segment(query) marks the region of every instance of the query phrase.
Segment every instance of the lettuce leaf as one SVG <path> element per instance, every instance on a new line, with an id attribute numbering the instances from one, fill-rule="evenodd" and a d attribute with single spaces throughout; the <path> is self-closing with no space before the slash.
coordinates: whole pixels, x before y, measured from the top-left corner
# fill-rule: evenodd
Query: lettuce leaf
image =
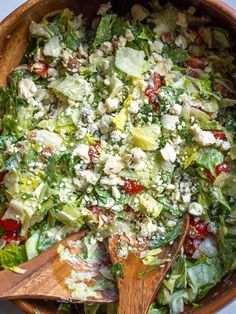
<path id="1" fill-rule="evenodd" d="M 113 14 L 108 14 L 104 16 L 103 16 L 97 29 L 95 39 L 93 44 L 94 48 L 98 47 L 99 46 L 104 42 L 109 41 L 111 40 L 113 33 L 112 31 L 114 22 L 116 21 L 117 15 Z"/>
<path id="2" fill-rule="evenodd" d="M 142 74 L 144 69 L 145 62 L 144 57 L 145 59 L 145 53 L 142 51 L 136 50 L 132 48 L 126 47 L 125 47 L 118 49 L 115 58 L 115 64 L 118 69 L 126 73 L 131 76 L 136 77 L 141 77 Z"/>
<path id="3" fill-rule="evenodd" d="M 224 194 L 228 196 L 236 197 L 236 175 L 234 174 L 222 173 L 221 175 L 217 176 L 216 180 L 214 182 L 214 186 L 220 187 L 223 193 Z"/>
<path id="4" fill-rule="evenodd" d="M 184 62 L 188 60 L 189 58 L 189 56 L 187 50 L 185 50 L 179 47 L 175 48 L 166 45 L 163 49 L 162 51 L 162 55 L 167 58 L 170 58 L 174 64 L 176 64 Z"/>
<path id="5" fill-rule="evenodd" d="M 217 258 L 208 258 L 204 261 L 200 262 L 201 261 L 197 261 L 197 263 L 191 267 L 187 269 L 187 278 L 189 283 L 192 288 L 193 292 L 193 301 L 196 301 L 200 299 L 206 295 L 210 289 L 220 281 L 222 277 L 223 273 L 223 272 L 220 259 L 216 257 Z"/>
<path id="6" fill-rule="evenodd" d="M 13 244 L 12 245 L 8 245 L 1 250 L 0 251 L 0 266 L 5 269 L 8 269 L 23 263 L 27 261 L 26 251 L 25 249 L 25 245 L 17 246 L 19 245 Z"/>
<path id="7" fill-rule="evenodd" d="M 216 166 L 222 163 L 224 159 L 224 155 L 221 152 L 214 148 L 206 148 L 198 153 L 197 155 L 196 162 L 198 165 L 203 167 L 207 169 L 215 176 L 215 170 Z"/>

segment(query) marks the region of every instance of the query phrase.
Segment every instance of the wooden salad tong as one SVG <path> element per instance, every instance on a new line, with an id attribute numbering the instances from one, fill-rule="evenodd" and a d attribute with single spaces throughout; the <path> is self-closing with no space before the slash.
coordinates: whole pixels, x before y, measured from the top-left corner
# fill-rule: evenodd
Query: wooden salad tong
<path id="1" fill-rule="evenodd" d="M 66 287 L 65 278 L 69 277 L 73 269 L 76 270 L 76 264 L 67 263 L 61 260 L 58 254 L 58 248 L 60 244 L 67 248 L 69 241 L 76 241 L 82 239 L 86 234 L 87 230 L 82 230 L 67 237 L 47 250 L 31 260 L 21 265 L 20 268 L 28 271 L 21 274 L 8 270 L 0 271 L 0 299 L 39 299 L 54 300 L 62 302 L 85 303 L 109 303 L 118 301 L 118 295 L 116 289 L 104 290 L 100 299 L 89 298 L 85 301 L 77 298 L 73 298 L 70 290 Z M 123 278 L 117 277 L 119 296 L 119 314 L 146 314 L 161 284 L 177 255 L 183 243 L 188 232 L 189 222 L 189 217 L 185 216 L 181 233 L 179 237 L 170 245 L 164 247 L 158 257 L 161 259 L 168 259 L 168 261 L 159 267 L 145 266 L 140 258 L 140 254 L 129 252 L 127 259 L 121 258 L 117 253 L 117 249 L 120 236 L 115 235 L 109 239 L 109 250 L 112 263 L 115 264 L 120 263 L 123 270 Z M 95 271 L 99 272 L 99 268 Z"/>

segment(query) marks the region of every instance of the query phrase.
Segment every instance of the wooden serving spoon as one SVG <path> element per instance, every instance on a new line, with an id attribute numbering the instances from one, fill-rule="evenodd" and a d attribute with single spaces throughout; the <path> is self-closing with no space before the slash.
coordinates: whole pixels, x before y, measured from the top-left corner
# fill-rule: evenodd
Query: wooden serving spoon
<path id="1" fill-rule="evenodd" d="M 94 267 L 94 265 L 84 265 L 83 261 L 75 259 L 71 262 L 61 260 L 58 253 L 58 249 L 59 245 L 63 245 L 67 249 L 72 241 L 76 241 L 82 239 L 86 234 L 88 230 L 82 230 L 78 232 L 70 235 L 33 259 L 21 265 L 20 268 L 27 270 L 24 274 L 19 274 L 9 270 L 0 271 L 0 299 L 37 299 L 54 300 L 62 302 L 84 303 L 109 303 L 118 301 L 118 294 L 116 289 L 103 290 L 99 299 L 91 298 L 87 298 L 85 302 L 80 299 L 72 297 L 72 291 L 67 288 L 64 279 L 70 277 L 72 271 L 77 269 L 84 274 L 94 272 L 96 281 L 96 273 L 100 276 L 99 267 Z"/>
<path id="2" fill-rule="evenodd" d="M 124 237 L 115 234 L 109 241 L 109 249 L 112 262 L 114 264 L 120 263 L 123 270 L 123 278 L 117 277 L 119 296 L 119 307 L 118 314 L 145 314 L 148 312 L 150 305 L 154 299 L 157 292 L 168 271 L 175 260 L 182 245 L 188 233 L 189 223 L 189 217 L 187 214 L 184 219 L 181 234 L 172 244 L 164 247 L 158 257 L 161 259 L 168 259 L 169 261 L 158 267 L 144 265 L 140 257 L 140 253 L 129 253 L 127 258 L 123 258 L 118 255 L 119 251 L 119 244 L 120 240 L 124 240 Z"/>

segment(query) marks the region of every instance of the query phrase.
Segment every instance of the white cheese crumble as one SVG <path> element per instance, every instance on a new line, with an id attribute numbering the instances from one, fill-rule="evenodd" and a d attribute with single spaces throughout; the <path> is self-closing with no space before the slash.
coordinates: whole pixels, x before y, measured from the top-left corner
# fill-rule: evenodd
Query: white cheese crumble
<path id="1" fill-rule="evenodd" d="M 89 163 L 90 162 L 89 151 L 89 146 L 84 144 L 80 144 L 73 152 L 73 156 L 79 156 L 85 163 Z"/>
<path id="2" fill-rule="evenodd" d="M 164 148 L 160 150 L 162 156 L 164 160 L 168 161 L 169 162 L 174 163 L 176 159 L 176 153 L 173 147 L 173 146 L 168 143 L 167 143 Z"/>
<path id="3" fill-rule="evenodd" d="M 19 92 L 19 96 L 23 96 L 27 99 L 29 99 L 35 96 L 37 92 L 37 88 L 34 82 L 30 79 L 25 78 L 20 80 L 18 88 Z"/>
<path id="4" fill-rule="evenodd" d="M 216 139 L 212 133 L 208 131 L 204 131 L 199 127 L 200 126 L 196 124 L 191 127 L 191 130 L 194 135 L 193 140 L 195 140 L 199 145 L 204 146 L 208 146 L 212 145 L 216 143 Z"/>
<path id="5" fill-rule="evenodd" d="M 179 121 L 179 120 L 178 116 L 166 114 L 164 116 L 163 114 L 162 120 L 162 124 L 164 129 L 168 131 L 173 132 L 176 130 L 176 126 Z"/>
<path id="6" fill-rule="evenodd" d="M 107 174 L 117 174 L 123 169 L 125 165 L 122 158 L 119 156 L 111 156 L 106 162 L 104 168 L 104 172 Z"/>
<path id="7" fill-rule="evenodd" d="M 189 213 L 194 216 L 202 216 L 200 215 L 204 214 L 204 209 L 201 204 L 197 203 L 198 202 L 194 202 L 190 204 L 188 210 Z"/>

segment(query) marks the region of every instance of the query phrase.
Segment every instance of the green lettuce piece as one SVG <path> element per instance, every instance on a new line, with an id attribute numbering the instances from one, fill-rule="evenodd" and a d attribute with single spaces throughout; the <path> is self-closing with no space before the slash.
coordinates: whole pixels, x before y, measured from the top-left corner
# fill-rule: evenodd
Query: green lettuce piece
<path id="1" fill-rule="evenodd" d="M 236 175 L 234 174 L 222 173 L 221 175 L 217 176 L 216 180 L 214 182 L 214 186 L 221 188 L 221 189 L 223 193 L 224 194 L 228 196 L 236 197 Z"/>
<path id="2" fill-rule="evenodd" d="M 161 247 L 175 240 L 179 235 L 182 229 L 183 225 L 183 221 L 181 220 L 179 220 L 175 226 L 171 229 L 168 232 L 167 230 L 164 236 L 162 236 L 156 235 L 154 238 L 148 245 L 150 249 L 153 249 Z"/>
<path id="3" fill-rule="evenodd" d="M 187 270 L 187 279 L 193 291 L 193 301 L 197 301 L 206 295 L 210 289 L 220 281 L 222 277 L 223 273 L 223 272 L 220 259 L 216 257 L 217 258 L 208 258 L 204 261 L 203 262 L 199 262 L 191 267 L 190 266 Z"/>
<path id="4" fill-rule="evenodd" d="M 179 96 L 184 93 L 184 89 L 180 88 L 173 87 L 169 86 L 165 86 L 160 89 L 157 97 L 157 101 L 160 105 L 161 108 L 160 108 L 162 112 L 174 105 L 176 103 L 178 103 Z"/>
<path id="5" fill-rule="evenodd" d="M 160 10 L 154 14 L 154 17 L 153 22 L 157 25 L 154 30 L 155 34 L 157 37 L 161 37 L 163 31 L 167 32 L 169 31 L 173 32 L 176 30 L 177 26 L 176 21 L 177 23 L 178 15 L 178 9 L 176 9 L 176 8 L 172 6 L 161 10 Z M 163 29 L 164 26 L 164 30 Z"/>
<path id="6" fill-rule="evenodd" d="M 77 33 L 72 29 L 67 29 L 64 34 L 64 38 L 63 42 L 64 42 L 66 47 L 71 50 L 76 51 L 78 49 L 81 42 L 81 39 L 79 35 L 78 37 L 78 33 Z"/>
<path id="7" fill-rule="evenodd" d="M 124 276 L 122 265 L 118 262 L 112 266 L 111 270 L 111 274 L 112 274 L 117 277 L 123 278 Z"/>
<path id="8" fill-rule="evenodd" d="M 77 159 L 73 159 L 70 153 L 66 153 L 62 154 L 53 154 L 50 158 L 48 162 L 47 169 L 46 171 L 51 180 L 58 183 L 65 177 L 68 177 L 72 175 L 74 171 L 74 167 L 76 163 L 78 160 Z"/>
<path id="9" fill-rule="evenodd" d="M 174 292 L 171 297 L 170 307 L 171 311 L 171 313 L 176 314 L 180 313 L 184 311 L 184 301 L 187 301 L 188 299 L 188 292 L 185 290 L 181 290 Z"/>
<path id="10" fill-rule="evenodd" d="M 220 258 L 222 259 L 223 263 L 224 274 L 225 273 L 230 272 L 236 269 L 236 238 L 234 237 L 225 237 L 221 239 L 220 239 L 218 247 L 219 249 Z"/>
<path id="11" fill-rule="evenodd" d="M 147 214 L 151 215 L 156 218 L 157 217 L 159 216 L 161 212 L 163 207 L 161 203 L 154 199 L 150 194 L 146 193 L 142 193 L 138 198 L 139 198 L 139 201 L 142 208 Z"/>
<path id="12" fill-rule="evenodd" d="M 215 170 L 216 166 L 222 163 L 224 159 L 224 155 L 221 152 L 214 148 L 205 148 L 204 150 L 200 151 L 197 155 L 196 162 L 198 165 L 203 167 L 207 169 L 215 176 Z"/>
<path id="13" fill-rule="evenodd" d="M 162 50 L 162 55 L 166 58 L 170 58 L 174 64 L 176 64 L 184 62 L 188 60 L 189 58 L 189 56 L 187 50 L 185 50 L 179 47 L 175 48 L 166 45 Z"/>
<path id="14" fill-rule="evenodd" d="M 126 47 L 124 47 L 117 50 L 115 58 L 115 64 L 118 69 L 126 73 L 131 76 L 136 77 L 141 77 L 144 69 L 145 61 L 145 54 L 143 51 L 139 51 L 132 48 Z"/>
<path id="15" fill-rule="evenodd" d="M 100 305 L 101 304 L 85 304 L 84 306 L 84 310 L 85 314 L 96 314 L 99 309 Z"/>
<path id="16" fill-rule="evenodd" d="M 230 211 L 231 211 L 231 208 L 225 198 L 220 188 L 216 186 L 213 186 L 212 194 L 215 199 L 227 209 Z"/>
<path id="17" fill-rule="evenodd" d="M 12 268 L 21 264 L 27 261 L 27 259 L 25 245 L 23 245 L 19 246 L 15 244 L 10 244 L 12 245 L 8 245 L 1 250 L 0 251 L 0 267 L 7 269 Z"/>
<path id="18" fill-rule="evenodd" d="M 83 78 L 77 75 L 72 75 L 74 76 L 68 76 L 64 79 L 55 80 L 50 84 L 49 84 L 48 88 L 53 90 L 58 97 L 65 97 L 75 101 L 81 101 L 83 100 L 85 96 L 90 96 L 92 92 L 92 89 L 90 84 Z"/>
<path id="19" fill-rule="evenodd" d="M 54 215 L 55 219 L 69 226 L 74 227 L 78 227 L 83 225 L 83 217 L 82 217 L 80 208 L 77 207 L 69 204 L 68 205 L 64 205 L 61 210 L 56 212 Z"/>
<path id="20" fill-rule="evenodd" d="M 30 260 L 35 257 L 39 254 L 39 252 L 37 248 L 38 243 L 40 236 L 40 232 L 38 229 L 33 235 L 28 238 L 25 244 L 26 250 L 26 252 L 28 260 Z"/>
<path id="21" fill-rule="evenodd" d="M 103 42 L 110 41 L 112 37 L 113 33 L 112 31 L 114 22 L 116 21 L 117 15 L 113 14 L 108 14 L 102 17 L 99 25 L 96 31 L 96 34 L 95 39 L 93 44 L 94 48 L 95 48 L 101 45 Z"/>
<path id="22" fill-rule="evenodd" d="M 158 147 L 158 140 L 160 136 L 160 129 L 159 125 L 155 124 L 151 124 L 153 125 L 143 127 L 141 128 L 133 128 L 131 132 L 134 140 L 134 144 L 139 147 L 145 151 L 153 151 L 157 149 Z"/>
<path id="23" fill-rule="evenodd" d="M 228 31 L 225 30 L 221 28 L 217 27 L 216 29 L 216 26 L 213 30 L 213 38 L 219 48 L 223 50 L 231 47 L 231 42 L 230 37 Z"/>

